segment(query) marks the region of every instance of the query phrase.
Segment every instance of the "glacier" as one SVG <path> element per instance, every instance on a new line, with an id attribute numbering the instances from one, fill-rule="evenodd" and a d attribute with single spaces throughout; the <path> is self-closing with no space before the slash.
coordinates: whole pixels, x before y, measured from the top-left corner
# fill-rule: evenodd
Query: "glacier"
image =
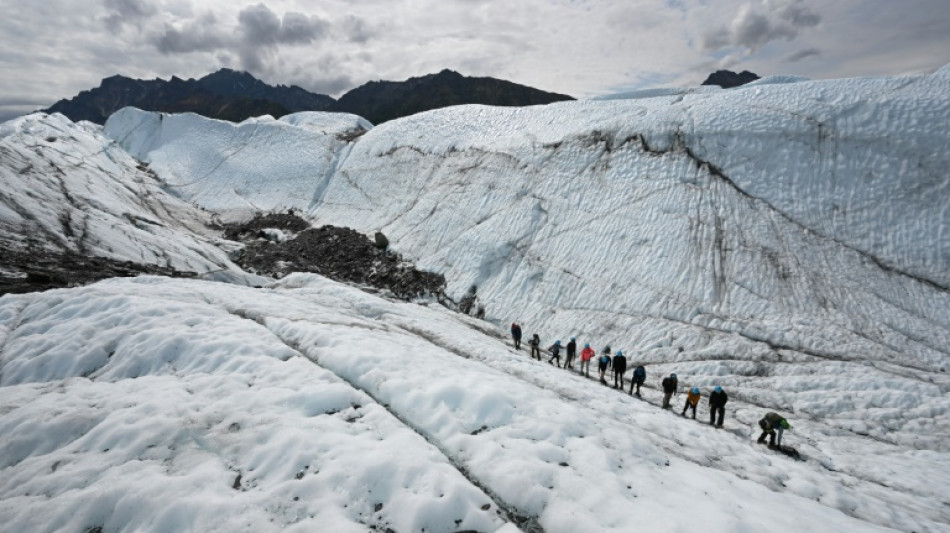
<path id="1" fill-rule="evenodd" d="M 5 247 L 53 246 L 120 259 L 169 265 L 233 284 L 145 277 L 0 299 L 0 428 L 17 437 L 0 448 L 0 517 L 29 530 L 141 528 L 363 530 L 370 525 L 396 531 L 517 528 L 529 531 L 694 530 L 698 516 L 712 529 L 943 530 L 950 522 L 950 415 L 950 317 L 950 173 L 950 77 L 946 68 L 932 75 L 818 81 L 779 79 L 728 90 L 648 91 L 604 99 L 514 109 L 459 105 L 374 126 L 354 115 L 307 113 L 233 123 L 124 108 L 101 127 L 37 114 L 0 125 L 0 219 Z M 448 293 L 458 298 L 475 287 L 486 321 L 452 313 L 432 303 L 397 303 L 305 273 L 265 282 L 232 264 L 213 223 L 292 208 L 314 222 L 385 233 L 396 251 L 448 280 Z M 556 338 L 614 346 L 649 369 L 645 403 L 558 368 L 535 362 L 505 345 L 505 329 L 514 320 L 549 344 Z M 657 409 L 658 379 L 672 371 L 705 394 L 718 384 L 730 392 L 726 431 L 716 431 Z M 785 413 L 795 428 L 787 435 L 806 459 L 797 463 L 755 447 L 756 422 L 767 409 Z M 170 502 L 168 513 L 128 510 L 146 501 Z M 61 505 L 48 518 L 32 516 L 49 498 Z M 176 492 L 216 504 L 205 509 L 188 506 Z M 347 446 L 366 462 L 339 454 Z M 175 488 L 148 489 L 169 479 Z"/>

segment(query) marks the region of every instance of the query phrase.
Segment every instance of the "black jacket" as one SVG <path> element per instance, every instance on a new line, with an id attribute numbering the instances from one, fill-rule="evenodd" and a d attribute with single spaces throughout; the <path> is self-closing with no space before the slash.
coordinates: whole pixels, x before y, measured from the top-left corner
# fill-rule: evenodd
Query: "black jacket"
<path id="1" fill-rule="evenodd" d="M 570 357 L 576 355 L 576 342 L 574 341 L 569 341 L 567 345 L 566 346 L 567 352 L 567 356 Z"/>
<path id="2" fill-rule="evenodd" d="M 664 393 L 675 393 L 678 385 L 678 380 L 675 378 L 669 377 L 664 378 L 661 383 L 664 391 Z"/>
<path id="3" fill-rule="evenodd" d="M 614 371 L 621 374 L 625 372 L 626 368 L 626 357 L 622 355 L 615 355 L 612 362 Z"/>
<path id="4" fill-rule="evenodd" d="M 717 408 L 724 407 L 728 400 L 728 397 L 725 391 L 715 392 L 715 391 L 710 394 L 709 400 L 709 406 L 712 408 Z"/>

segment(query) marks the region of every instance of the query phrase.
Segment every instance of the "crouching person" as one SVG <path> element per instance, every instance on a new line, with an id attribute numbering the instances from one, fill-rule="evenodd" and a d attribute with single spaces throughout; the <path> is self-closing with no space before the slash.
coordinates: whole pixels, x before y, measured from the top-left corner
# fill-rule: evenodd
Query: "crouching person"
<path id="1" fill-rule="evenodd" d="M 789 429 L 790 431 L 791 427 L 785 418 L 774 412 L 769 412 L 758 422 L 763 431 L 757 442 L 764 443 L 767 436 L 769 437 L 769 448 L 781 447 L 781 443 L 784 430 Z"/>
<path id="2" fill-rule="evenodd" d="M 693 387 L 688 394 L 683 409 L 682 414 L 685 418 L 688 408 L 692 410 L 692 418 L 695 419 L 696 417 L 696 410 L 701 397 L 700 391 L 697 387 Z"/>

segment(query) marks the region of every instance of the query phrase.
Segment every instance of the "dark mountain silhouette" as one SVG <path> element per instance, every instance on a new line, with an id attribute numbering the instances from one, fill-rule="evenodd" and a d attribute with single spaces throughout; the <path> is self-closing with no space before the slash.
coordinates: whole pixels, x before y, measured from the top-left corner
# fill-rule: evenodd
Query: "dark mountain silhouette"
<path id="1" fill-rule="evenodd" d="M 298 86 L 270 86 L 247 73 L 226 69 L 222 69 L 197 80 L 198 85 L 209 92 L 216 94 L 269 101 L 280 105 L 290 112 L 322 110 L 327 110 L 335 104 L 335 100 L 327 95 L 312 93 Z"/>
<path id="2" fill-rule="evenodd" d="M 444 70 L 438 73 L 410 79 L 402 82 L 372 81 L 348 92 L 339 99 L 335 109 L 356 114 L 375 124 L 428 110 L 463 104 L 481 104 L 499 106 L 519 106 L 545 104 L 558 101 L 573 100 L 570 96 L 547 92 L 499 79 L 467 77 L 450 70 Z"/>
<path id="3" fill-rule="evenodd" d="M 177 112 L 194 112 L 205 116 L 235 121 L 266 114 L 281 116 L 288 113 L 288 109 L 276 102 L 258 98 L 214 93 L 202 87 L 199 80 L 184 80 L 174 77 L 167 81 L 159 79 L 151 80 L 138 80 L 116 75 L 102 80 L 98 88 L 81 92 L 74 98 L 60 101 L 44 111 L 62 113 L 74 121 L 85 120 L 101 124 L 114 112 L 126 106 L 133 106 L 150 111 Z"/>
<path id="4" fill-rule="evenodd" d="M 756 80 L 761 77 L 749 71 L 744 71 L 737 73 L 727 70 L 718 70 L 708 76 L 702 85 L 717 85 L 723 88 L 730 88 L 737 87 Z"/>
<path id="5" fill-rule="evenodd" d="M 101 124 L 114 112 L 126 106 L 134 106 L 144 110 L 168 112 L 192 112 L 213 118 L 235 121 L 266 114 L 278 117 L 296 111 L 333 111 L 357 114 L 376 124 L 422 111 L 454 105 L 473 103 L 503 106 L 516 106 L 544 104 L 573 98 L 493 78 L 470 78 L 449 70 L 400 82 L 376 81 L 370 82 L 347 93 L 337 101 L 326 95 L 311 93 L 297 86 L 271 86 L 244 72 L 222 69 L 200 79 L 138 80 L 116 75 L 105 79 L 98 88 L 80 92 L 75 98 L 59 101 L 44 112 L 61 112 L 73 121 L 86 120 Z"/>

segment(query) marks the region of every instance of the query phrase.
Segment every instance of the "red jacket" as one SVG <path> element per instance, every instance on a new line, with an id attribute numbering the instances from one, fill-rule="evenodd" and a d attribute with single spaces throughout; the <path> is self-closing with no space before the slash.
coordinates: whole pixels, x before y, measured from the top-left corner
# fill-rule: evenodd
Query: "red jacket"
<path id="1" fill-rule="evenodd" d="M 595 355 L 595 353 L 593 349 L 589 347 L 587 347 L 582 350 L 581 355 L 581 360 L 584 361 L 588 361 L 592 359 Z"/>

